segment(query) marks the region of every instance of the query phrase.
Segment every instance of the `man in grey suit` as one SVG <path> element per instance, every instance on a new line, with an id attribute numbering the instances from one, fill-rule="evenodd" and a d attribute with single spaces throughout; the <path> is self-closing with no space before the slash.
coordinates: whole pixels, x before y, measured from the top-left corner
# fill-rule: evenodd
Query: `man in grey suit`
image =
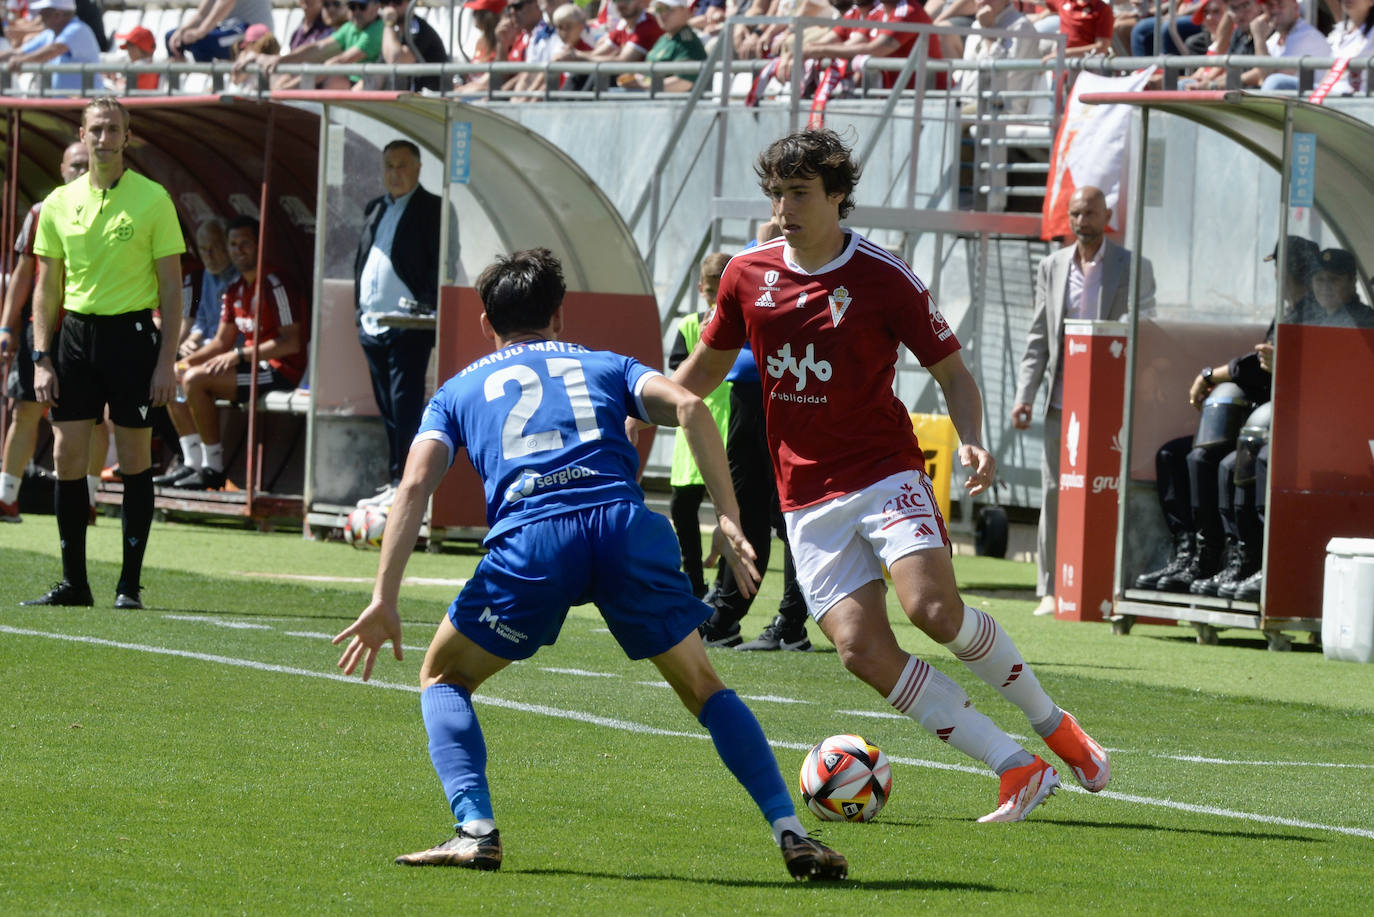
<path id="1" fill-rule="evenodd" d="M 1130 252 L 1104 237 L 1111 215 L 1102 190 L 1088 185 L 1076 190 L 1069 200 L 1069 225 L 1077 242 L 1044 258 L 1038 266 L 1035 285 L 1035 313 L 1026 348 L 1018 368 L 1017 390 L 1010 420 L 1017 430 L 1030 428 L 1035 395 L 1044 377 L 1051 379 L 1046 401 L 1042 471 L 1043 502 L 1037 535 L 1037 595 L 1042 598 L 1034 613 L 1043 616 L 1055 613 L 1054 585 L 1060 438 L 1064 319 L 1125 320 L 1128 311 Z M 1143 313 L 1153 309 L 1155 285 L 1150 262 L 1141 260 L 1140 308 Z"/>

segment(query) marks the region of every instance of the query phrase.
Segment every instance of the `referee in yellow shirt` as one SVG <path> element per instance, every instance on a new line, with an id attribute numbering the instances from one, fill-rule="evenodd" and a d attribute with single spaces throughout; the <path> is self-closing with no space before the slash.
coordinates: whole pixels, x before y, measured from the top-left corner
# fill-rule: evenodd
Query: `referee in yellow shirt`
<path id="1" fill-rule="evenodd" d="M 123 563 L 114 608 L 141 609 L 141 568 L 155 505 L 151 468 L 151 407 L 171 400 L 175 393 L 174 363 L 181 318 L 181 255 L 186 249 L 173 202 L 163 186 L 123 166 L 129 135 L 129 114 L 113 96 L 93 99 L 83 110 L 80 137 L 91 159 L 89 174 L 53 191 L 45 201 L 33 247 L 40 266 L 33 307 L 35 395 L 39 402 L 51 404 L 57 484 L 55 502 L 64 577 L 48 593 L 23 605 L 90 606 L 94 603 L 86 572 L 87 496 L 85 479 L 91 422 L 109 408 L 123 481 Z M 59 333 L 54 334 L 59 305 L 67 310 Z M 161 310 L 162 328 L 153 321 L 156 309 Z"/>

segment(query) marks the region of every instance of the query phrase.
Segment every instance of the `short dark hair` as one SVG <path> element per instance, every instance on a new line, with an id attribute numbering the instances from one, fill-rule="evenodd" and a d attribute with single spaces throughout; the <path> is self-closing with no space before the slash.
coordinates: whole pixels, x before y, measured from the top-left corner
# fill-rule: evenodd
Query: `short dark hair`
<path id="1" fill-rule="evenodd" d="M 383 149 L 383 156 L 395 149 L 404 149 L 410 152 L 418 162 L 421 158 L 420 148 L 414 142 L 404 139 L 397 139 L 387 143 Z"/>
<path id="2" fill-rule="evenodd" d="M 827 195 L 841 191 L 844 195 L 839 207 L 839 218 L 846 218 L 854 207 L 853 191 L 860 177 L 861 167 L 853 159 L 851 150 L 832 129 L 797 131 L 773 143 L 760 154 L 755 166 L 755 170 L 764 191 L 768 192 L 768 186 L 773 180 L 797 178 L 807 179 L 819 177 Z"/>
<path id="3" fill-rule="evenodd" d="M 548 327 L 563 300 L 566 289 L 560 262 L 547 248 L 516 251 L 508 257 L 500 256 L 479 275 L 475 285 L 492 328 L 503 336 L 522 331 L 536 331 Z"/>
<path id="4" fill-rule="evenodd" d="M 231 219 L 228 223 L 225 231 L 226 239 L 230 232 L 239 229 L 250 229 L 253 233 L 255 239 L 260 238 L 260 223 L 256 218 L 246 215 L 240 215 Z"/>

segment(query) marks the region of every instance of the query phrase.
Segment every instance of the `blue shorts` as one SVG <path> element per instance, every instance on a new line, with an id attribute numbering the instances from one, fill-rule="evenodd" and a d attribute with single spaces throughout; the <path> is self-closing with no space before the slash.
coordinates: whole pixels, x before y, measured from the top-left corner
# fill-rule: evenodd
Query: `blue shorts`
<path id="1" fill-rule="evenodd" d="M 512 661 L 531 657 L 541 646 L 554 644 L 570 606 L 591 602 L 598 607 L 611 633 L 631 659 L 649 658 L 672 649 L 709 617 L 712 609 L 694 597 L 688 577 L 680 570 L 680 549 L 669 520 L 637 503 L 623 501 L 574 511 L 523 525 L 488 543 L 489 551 L 448 610 L 454 628 L 490 653 Z"/>

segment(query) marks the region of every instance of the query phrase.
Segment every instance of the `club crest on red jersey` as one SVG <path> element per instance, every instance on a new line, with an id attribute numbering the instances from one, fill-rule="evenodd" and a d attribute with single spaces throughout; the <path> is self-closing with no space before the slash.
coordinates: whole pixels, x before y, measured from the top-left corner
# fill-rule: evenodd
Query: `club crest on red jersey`
<path id="1" fill-rule="evenodd" d="M 930 313 L 931 317 L 932 329 L 938 341 L 944 341 L 952 334 L 952 330 L 939 310 L 932 308 Z"/>
<path id="2" fill-rule="evenodd" d="M 841 322 L 849 306 L 853 301 L 848 292 L 846 287 L 841 286 L 828 296 L 833 325 L 837 327 Z"/>

